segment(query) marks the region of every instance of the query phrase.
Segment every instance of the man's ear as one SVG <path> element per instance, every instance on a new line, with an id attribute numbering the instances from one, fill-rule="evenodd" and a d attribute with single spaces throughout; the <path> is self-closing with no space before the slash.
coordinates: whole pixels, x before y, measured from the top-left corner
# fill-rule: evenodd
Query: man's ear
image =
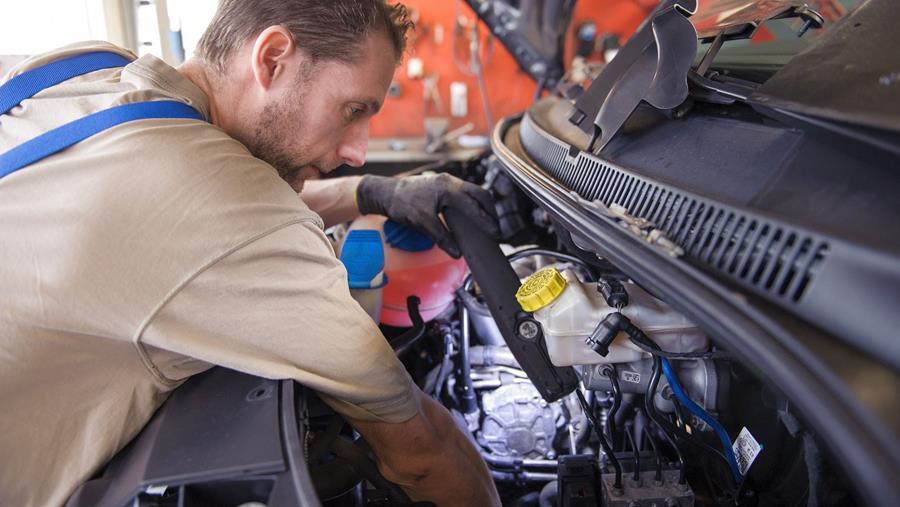
<path id="1" fill-rule="evenodd" d="M 279 77 L 284 74 L 290 60 L 296 54 L 296 46 L 290 33 L 284 26 L 276 25 L 267 28 L 260 33 L 254 43 L 251 55 L 251 62 L 255 80 L 259 86 L 266 90 L 270 89 L 274 81 Z"/>

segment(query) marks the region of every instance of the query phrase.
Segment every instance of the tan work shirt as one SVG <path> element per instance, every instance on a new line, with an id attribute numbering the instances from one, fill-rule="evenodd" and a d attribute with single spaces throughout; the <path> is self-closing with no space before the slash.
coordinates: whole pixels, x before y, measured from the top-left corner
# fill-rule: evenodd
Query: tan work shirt
<path id="1" fill-rule="evenodd" d="M 269 378 L 291 378 L 322 393 L 333 408 L 352 418 L 401 422 L 417 413 L 410 379 L 373 322 L 349 295 L 346 274 L 322 230 L 322 222 L 270 166 L 212 124 L 194 120 L 136 120 L 110 129 L 0 180 L 0 507 L 61 506 L 73 490 L 134 437 L 173 389 L 190 376 L 217 365 Z M 208 102 L 202 91 L 161 60 L 147 55 L 122 69 L 106 69 L 71 79 L 36 95 L 0 118 L 0 154 L 59 125 L 116 105 L 149 100 L 180 100 L 209 117 Z M 104 42 L 70 46 L 23 62 L 7 78 L 64 56 L 105 48 L 133 58 L 133 54 Z"/>

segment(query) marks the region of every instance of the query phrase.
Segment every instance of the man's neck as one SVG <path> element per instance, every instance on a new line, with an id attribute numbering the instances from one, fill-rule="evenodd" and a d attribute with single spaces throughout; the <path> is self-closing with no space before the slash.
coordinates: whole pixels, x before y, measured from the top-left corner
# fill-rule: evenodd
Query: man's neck
<path id="1" fill-rule="evenodd" d="M 179 73 L 190 81 L 202 91 L 206 97 L 209 105 L 210 115 L 210 122 L 226 131 L 227 130 L 223 124 L 223 118 L 220 112 L 219 103 L 222 98 L 218 92 L 217 94 L 213 84 L 213 80 L 208 71 L 207 67 L 195 59 L 190 59 L 176 69 Z"/>

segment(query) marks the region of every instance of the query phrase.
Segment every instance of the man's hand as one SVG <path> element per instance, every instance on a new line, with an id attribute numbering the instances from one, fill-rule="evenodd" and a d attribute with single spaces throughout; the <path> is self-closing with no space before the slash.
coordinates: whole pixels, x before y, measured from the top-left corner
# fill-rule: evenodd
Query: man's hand
<path id="1" fill-rule="evenodd" d="M 494 236 L 499 236 L 499 227 L 492 199 L 489 192 L 475 185 L 446 174 L 437 174 L 395 178 L 367 175 L 363 177 L 357 189 L 356 195 L 358 208 L 361 214 L 379 214 L 424 233 L 436 242 L 439 247 L 455 258 L 459 258 L 461 253 L 455 240 L 438 215 L 447 207 L 453 207 L 465 214 L 485 231 Z"/>
<path id="2" fill-rule="evenodd" d="M 430 501 L 441 507 L 500 507 L 499 497 L 488 468 L 471 442 L 462 432 L 445 408 L 415 387 L 420 408 L 419 413 L 404 423 L 370 422 L 348 419 L 350 423 L 363 437 L 375 453 L 379 469 L 386 479 L 401 486 L 413 501 Z"/>

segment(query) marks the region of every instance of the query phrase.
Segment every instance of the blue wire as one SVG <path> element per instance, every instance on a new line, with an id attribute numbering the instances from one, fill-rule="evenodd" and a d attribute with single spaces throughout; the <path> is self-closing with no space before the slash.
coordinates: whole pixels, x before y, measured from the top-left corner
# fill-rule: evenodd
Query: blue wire
<path id="1" fill-rule="evenodd" d="M 725 456 L 731 468 L 735 478 L 736 482 L 740 483 L 742 477 L 734 455 L 730 438 L 723 426 L 701 407 L 692 401 L 686 394 L 680 385 L 667 358 L 662 357 L 661 360 L 663 372 L 675 395 L 684 406 L 692 413 L 698 417 L 715 430 L 723 446 Z"/>

